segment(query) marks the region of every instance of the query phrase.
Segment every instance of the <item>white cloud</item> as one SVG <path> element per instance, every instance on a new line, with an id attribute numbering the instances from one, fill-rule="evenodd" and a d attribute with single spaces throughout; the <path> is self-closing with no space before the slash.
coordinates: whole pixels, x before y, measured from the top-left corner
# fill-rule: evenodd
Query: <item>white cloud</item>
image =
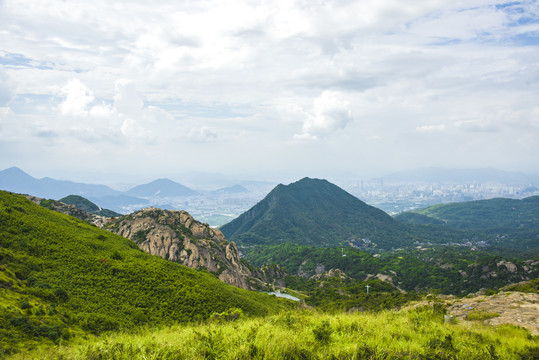
<path id="1" fill-rule="evenodd" d="M 99 138 L 111 141 L 118 141 L 118 137 L 123 137 L 134 141 L 155 142 L 158 136 L 167 139 L 173 137 L 164 128 L 175 118 L 161 108 L 154 106 L 144 106 L 144 101 L 133 82 L 123 79 L 116 81 L 115 86 L 116 93 L 113 97 L 113 104 L 103 102 L 96 104 L 94 92 L 78 79 L 71 79 L 61 90 L 60 95 L 64 98 L 59 107 L 60 114 L 67 119 L 77 119 L 66 123 L 60 120 L 56 120 L 50 125 L 54 130 L 41 129 L 39 133 L 60 132 L 68 132 L 83 141 L 96 142 Z"/>
<path id="2" fill-rule="evenodd" d="M 316 139 L 326 137 L 337 130 L 345 128 L 353 119 L 352 113 L 350 109 L 349 102 L 345 100 L 342 93 L 334 91 L 326 90 L 318 98 L 314 100 L 313 109 L 312 113 L 305 113 L 305 117 L 303 120 L 303 133 L 295 136 L 298 139 Z"/>
<path id="3" fill-rule="evenodd" d="M 538 150 L 531 140 L 516 145 L 517 139 L 538 137 L 536 108 L 539 79 L 537 35 L 539 7 L 535 1 L 509 3 L 499 0 L 451 0 L 283 1 L 161 1 L 157 3 L 97 0 L 90 2 L 4 0 L 0 18 L 0 105 L 11 108 L 10 133 L 31 145 L 36 135 L 44 143 L 54 135 L 54 149 L 63 154 L 78 150 L 73 141 L 106 147 L 111 152 L 124 152 L 136 164 L 136 151 L 128 152 L 129 146 L 154 154 L 187 151 L 212 160 L 220 152 L 239 154 L 246 169 L 265 155 L 275 156 L 271 149 L 286 147 L 299 152 L 294 157 L 282 152 L 273 163 L 291 167 L 302 158 L 306 165 L 320 147 L 330 159 L 342 158 L 342 154 L 367 152 L 374 146 L 381 159 L 363 166 L 389 163 L 402 148 L 410 149 L 407 156 L 416 168 L 427 157 L 450 161 L 452 155 L 438 150 L 423 154 L 429 138 L 443 137 L 462 144 L 461 153 L 472 152 L 480 165 L 487 155 L 492 161 L 520 150 L 521 159 Z M 491 147 L 480 155 L 471 144 L 479 142 Z M 513 133 L 507 141 L 490 141 L 508 131 Z M 265 142 L 247 153 L 244 146 Z M 334 160 L 327 160 L 329 167 L 338 167 Z M 5 122 L 1 138 L 8 137 Z M 324 159 L 311 166 L 322 166 Z"/>
<path id="4" fill-rule="evenodd" d="M 94 101 L 94 96 L 91 90 L 87 87 L 78 79 L 72 79 L 60 90 L 65 100 L 60 105 L 60 112 L 64 115 L 84 116 L 88 115 L 88 106 Z"/>
<path id="5" fill-rule="evenodd" d="M 188 141 L 197 142 L 207 142 L 214 141 L 217 137 L 217 133 L 209 128 L 210 127 L 202 126 L 204 127 L 190 129 L 187 134 L 187 139 Z"/>

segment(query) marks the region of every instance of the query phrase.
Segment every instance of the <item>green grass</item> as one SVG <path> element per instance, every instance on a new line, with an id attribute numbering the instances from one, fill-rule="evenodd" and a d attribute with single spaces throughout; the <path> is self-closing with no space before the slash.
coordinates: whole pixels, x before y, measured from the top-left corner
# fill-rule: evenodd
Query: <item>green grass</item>
<path id="1" fill-rule="evenodd" d="M 147 325 L 160 326 L 201 321 L 209 318 L 212 314 L 238 309 L 248 316 L 265 316 L 293 306 L 291 302 L 227 285 L 206 271 L 197 271 L 146 253 L 139 249 L 134 242 L 71 217 L 38 206 L 21 196 L 0 191 L 0 356 L 41 346 L 61 343 L 83 335 L 131 329 Z"/>
<path id="2" fill-rule="evenodd" d="M 522 328 L 508 325 L 489 327 L 478 324 L 472 327 L 443 323 L 443 312 L 434 312 L 431 306 L 401 312 L 389 311 L 378 313 L 326 315 L 305 311 L 293 311 L 263 318 L 246 318 L 231 322 L 178 325 L 157 330 L 148 328 L 135 334 L 115 333 L 70 345 L 38 350 L 14 356 L 13 359 L 33 358 L 48 359 L 244 359 L 509 359 L 536 359 L 539 354 L 539 341 Z"/>
<path id="3" fill-rule="evenodd" d="M 471 311 L 466 317 L 467 320 L 473 320 L 482 321 L 501 316 L 497 313 L 492 313 L 481 311 Z"/>

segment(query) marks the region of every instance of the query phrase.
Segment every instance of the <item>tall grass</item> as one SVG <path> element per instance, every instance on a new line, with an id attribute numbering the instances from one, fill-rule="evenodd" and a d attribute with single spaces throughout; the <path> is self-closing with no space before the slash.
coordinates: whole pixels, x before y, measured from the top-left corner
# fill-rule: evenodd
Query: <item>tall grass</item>
<path id="1" fill-rule="evenodd" d="M 258 359 L 484 359 L 539 359 L 539 340 L 524 329 L 508 325 L 493 327 L 478 324 L 471 327 L 458 324 L 444 324 L 442 312 L 436 311 L 430 306 L 401 312 L 391 311 L 376 313 L 328 315 L 305 311 L 284 312 L 280 315 L 262 318 L 243 318 L 232 322 L 179 325 L 158 330 L 146 329 L 135 334 L 115 333 L 66 346 L 38 350 L 24 354 L 14 355 L 15 359 L 39 358 L 44 359 Z"/>

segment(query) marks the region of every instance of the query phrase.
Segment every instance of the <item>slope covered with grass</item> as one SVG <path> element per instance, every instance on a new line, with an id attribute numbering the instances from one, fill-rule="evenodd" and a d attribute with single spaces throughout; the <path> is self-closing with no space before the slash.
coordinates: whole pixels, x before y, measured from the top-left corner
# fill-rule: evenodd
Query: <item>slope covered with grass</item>
<path id="1" fill-rule="evenodd" d="M 263 319 L 247 319 L 219 324 L 211 323 L 194 326 L 176 326 L 156 332 L 147 330 L 135 335 L 117 333 L 102 339 L 92 340 L 75 346 L 63 347 L 28 354 L 34 358 L 47 359 L 177 359 L 386 359 L 486 359 L 536 359 L 539 355 L 539 343 L 536 337 L 531 337 L 527 330 L 510 325 L 491 327 L 484 326 L 479 323 L 468 326 L 443 323 L 444 309 L 434 304 L 399 312 L 389 311 L 375 314 L 369 313 L 343 314 L 333 316 L 316 314 L 307 311 L 289 312 Z"/>
<path id="2" fill-rule="evenodd" d="M 250 292 L 230 286 L 220 281 L 213 275 L 203 271 L 197 271 L 143 252 L 132 241 L 93 226 L 75 218 L 46 209 L 34 204 L 22 196 L 0 191 L 0 354 L 13 352 L 21 348 L 66 340 L 79 333 L 101 333 L 105 331 L 128 329 L 145 324 L 153 326 L 203 320 L 215 312 L 222 312 L 237 308 L 247 315 L 267 315 L 289 306 L 288 303 L 260 293 Z"/>
<path id="3" fill-rule="evenodd" d="M 424 223 L 429 222 L 435 224 L 444 224 L 452 228 L 464 230 L 514 229 L 539 229 L 539 196 L 533 196 L 520 200 L 516 199 L 498 198 L 486 200 L 481 200 L 457 203 L 441 204 L 400 214 L 395 217 L 399 221 L 411 223 Z"/>

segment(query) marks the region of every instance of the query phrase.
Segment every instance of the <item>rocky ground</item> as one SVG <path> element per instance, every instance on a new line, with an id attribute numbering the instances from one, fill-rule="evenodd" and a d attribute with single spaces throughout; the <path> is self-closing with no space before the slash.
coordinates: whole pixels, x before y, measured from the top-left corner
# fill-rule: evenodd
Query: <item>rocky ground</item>
<path id="1" fill-rule="evenodd" d="M 501 292 L 495 295 L 489 296 L 483 295 L 455 300 L 447 308 L 448 314 L 452 315 L 461 321 L 479 321 L 477 320 L 467 320 L 469 314 L 473 313 L 478 314 L 491 314 L 489 319 L 479 320 L 486 324 L 494 325 L 505 324 L 511 324 L 523 327 L 529 330 L 532 335 L 539 335 L 539 294 L 535 293 L 507 292 Z"/>
<path id="2" fill-rule="evenodd" d="M 528 293 L 504 291 L 497 294 L 488 296 L 484 295 L 475 295 L 462 298 L 458 298 L 450 296 L 444 296 L 440 298 L 445 304 L 448 315 L 452 315 L 455 320 L 460 323 L 473 323 L 480 322 L 490 325 L 510 324 L 522 327 L 528 329 L 532 335 L 539 336 L 539 294 L 535 293 Z M 428 302 L 424 301 L 414 305 L 414 307 L 428 304 Z"/>

